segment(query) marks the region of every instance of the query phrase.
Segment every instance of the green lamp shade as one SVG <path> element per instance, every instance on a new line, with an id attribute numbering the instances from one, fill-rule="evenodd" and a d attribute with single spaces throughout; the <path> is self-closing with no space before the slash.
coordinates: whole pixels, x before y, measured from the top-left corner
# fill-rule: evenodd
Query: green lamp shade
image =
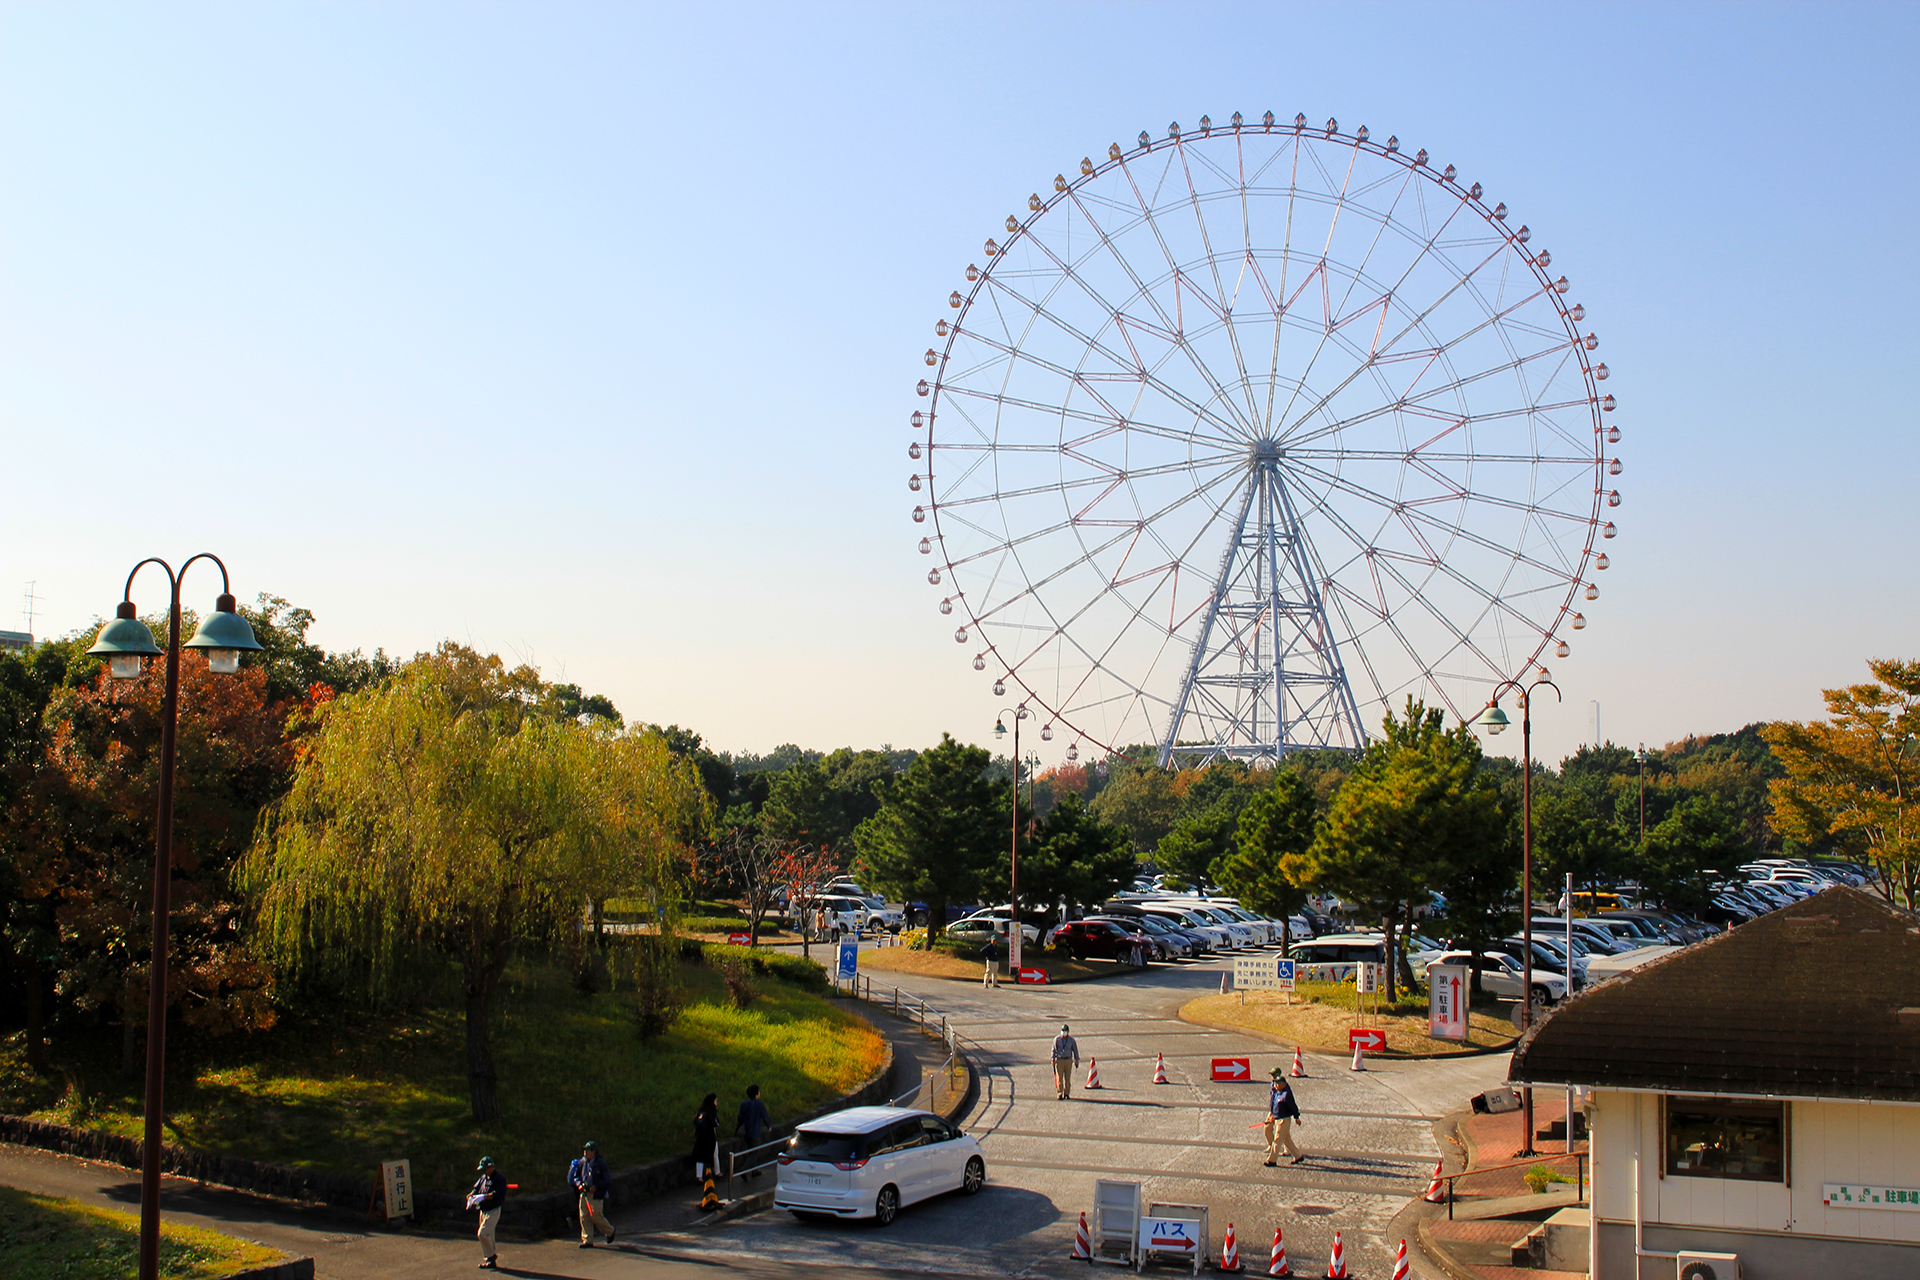
<path id="1" fill-rule="evenodd" d="M 1495 736 L 1510 725 L 1510 719 L 1497 704 L 1490 704 L 1478 718 L 1476 723 Z"/>
<path id="2" fill-rule="evenodd" d="M 234 596 L 224 593 L 217 597 L 215 611 L 201 621 L 193 637 L 186 642 L 186 647 L 207 650 L 210 668 L 216 673 L 231 674 L 237 671 L 240 651 L 261 651 L 247 621 L 235 612 Z"/>
<path id="3" fill-rule="evenodd" d="M 116 619 L 103 627 L 89 653 L 107 658 L 111 676 L 120 679 L 137 678 L 141 673 L 145 657 L 159 656 L 162 652 L 148 627 L 137 619 L 134 606 L 130 600 L 123 600 L 117 608 Z"/>

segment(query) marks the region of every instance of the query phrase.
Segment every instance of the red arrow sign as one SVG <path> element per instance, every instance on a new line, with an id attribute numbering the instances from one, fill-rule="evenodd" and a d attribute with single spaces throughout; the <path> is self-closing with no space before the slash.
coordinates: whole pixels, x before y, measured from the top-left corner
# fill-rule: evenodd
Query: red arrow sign
<path id="1" fill-rule="evenodd" d="M 1357 1047 L 1370 1052 L 1384 1051 L 1386 1047 L 1386 1037 L 1384 1031 L 1373 1029 L 1349 1029 L 1349 1049 Z"/>
<path id="2" fill-rule="evenodd" d="M 1217 1081 L 1246 1081 L 1252 1079 L 1250 1059 L 1245 1057 L 1232 1057 L 1211 1059 L 1211 1079 Z"/>
<path id="3" fill-rule="evenodd" d="M 1032 968 L 1018 968 L 1016 972 L 1016 982 L 1024 984 L 1036 984 L 1043 985 L 1049 983 L 1048 974 L 1044 969 Z"/>
<path id="4" fill-rule="evenodd" d="M 750 944 L 751 939 L 750 934 L 743 932 L 734 932 L 728 934 L 727 940 L 729 945 L 745 946 Z"/>

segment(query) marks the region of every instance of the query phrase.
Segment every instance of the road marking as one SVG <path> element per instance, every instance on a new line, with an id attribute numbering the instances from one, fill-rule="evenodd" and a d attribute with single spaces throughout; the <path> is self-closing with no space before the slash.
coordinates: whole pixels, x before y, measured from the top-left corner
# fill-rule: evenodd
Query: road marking
<path id="1" fill-rule="evenodd" d="M 1176 1179 L 1214 1181 L 1244 1186 L 1273 1185 L 1289 1189 L 1307 1189 L 1379 1194 L 1381 1182 L 1415 1185 L 1422 1180 L 1417 1176 L 1410 1178 L 1395 1174 L 1361 1174 L 1318 1180 L 1299 1179 L 1289 1174 L 1276 1174 L 1272 1178 L 1256 1177 L 1250 1172 L 1225 1173 L 1159 1168 L 1141 1168 L 1127 1169 L 1107 1164 L 1090 1165 L 996 1157 L 992 1166 L 1088 1173 L 1110 1178 L 1123 1176 L 1141 1179 Z"/>
<path id="2" fill-rule="evenodd" d="M 1160 1146 L 1176 1145 L 1182 1147 L 1253 1151 L 1262 1150 L 1262 1144 L 1251 1137 L 1245 1142 L 1234 1142 L 1181 1138 L 1091 1134 L 1084 1131 L 1068 1132 L 997 1128 L 989 1136 L 1069 1140 L 1082 1145 L 1114 1143 Z M 1357 1159 L 1375 1159 L 1421 1166 L 1434 1158 L 1437 1152 L 1413 1153 L 1352 1149 L 1316 1149 L 1315 1154 Z"/>

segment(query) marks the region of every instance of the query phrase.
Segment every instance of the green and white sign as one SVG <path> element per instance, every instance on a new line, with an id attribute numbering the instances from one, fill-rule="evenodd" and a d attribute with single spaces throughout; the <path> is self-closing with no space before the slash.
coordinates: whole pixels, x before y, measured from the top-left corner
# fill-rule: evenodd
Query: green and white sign
<path id="1" fill-rule="evenodd" d="M 1902 1188 L 1865 1185 L 1823 1184 L 1823 1204 L 1829 1207 L 1854 1207 L 1920 1211 L 1920 1188 Z"/>

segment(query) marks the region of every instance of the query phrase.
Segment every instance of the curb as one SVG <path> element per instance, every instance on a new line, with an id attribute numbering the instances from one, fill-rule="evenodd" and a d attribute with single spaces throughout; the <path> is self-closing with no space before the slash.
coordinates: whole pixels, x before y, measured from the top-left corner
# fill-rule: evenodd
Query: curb
<path id="1" fill-rule="evenodd" d="M 750 1215 L 772 1207 L 776 1192 L 770 1189 L 724 1203 L 721 1208 L 694 1221 L 691 1226 L 697 1228 L 709 1227 L 734 1219 Z"/>
<path id="2" fill-rule="evenodd" d="M 313 1257 L 299 1257 L 276 1263 L 232 1273 L 226 1280 L 315 1280 L 315 1263 Z"/>

